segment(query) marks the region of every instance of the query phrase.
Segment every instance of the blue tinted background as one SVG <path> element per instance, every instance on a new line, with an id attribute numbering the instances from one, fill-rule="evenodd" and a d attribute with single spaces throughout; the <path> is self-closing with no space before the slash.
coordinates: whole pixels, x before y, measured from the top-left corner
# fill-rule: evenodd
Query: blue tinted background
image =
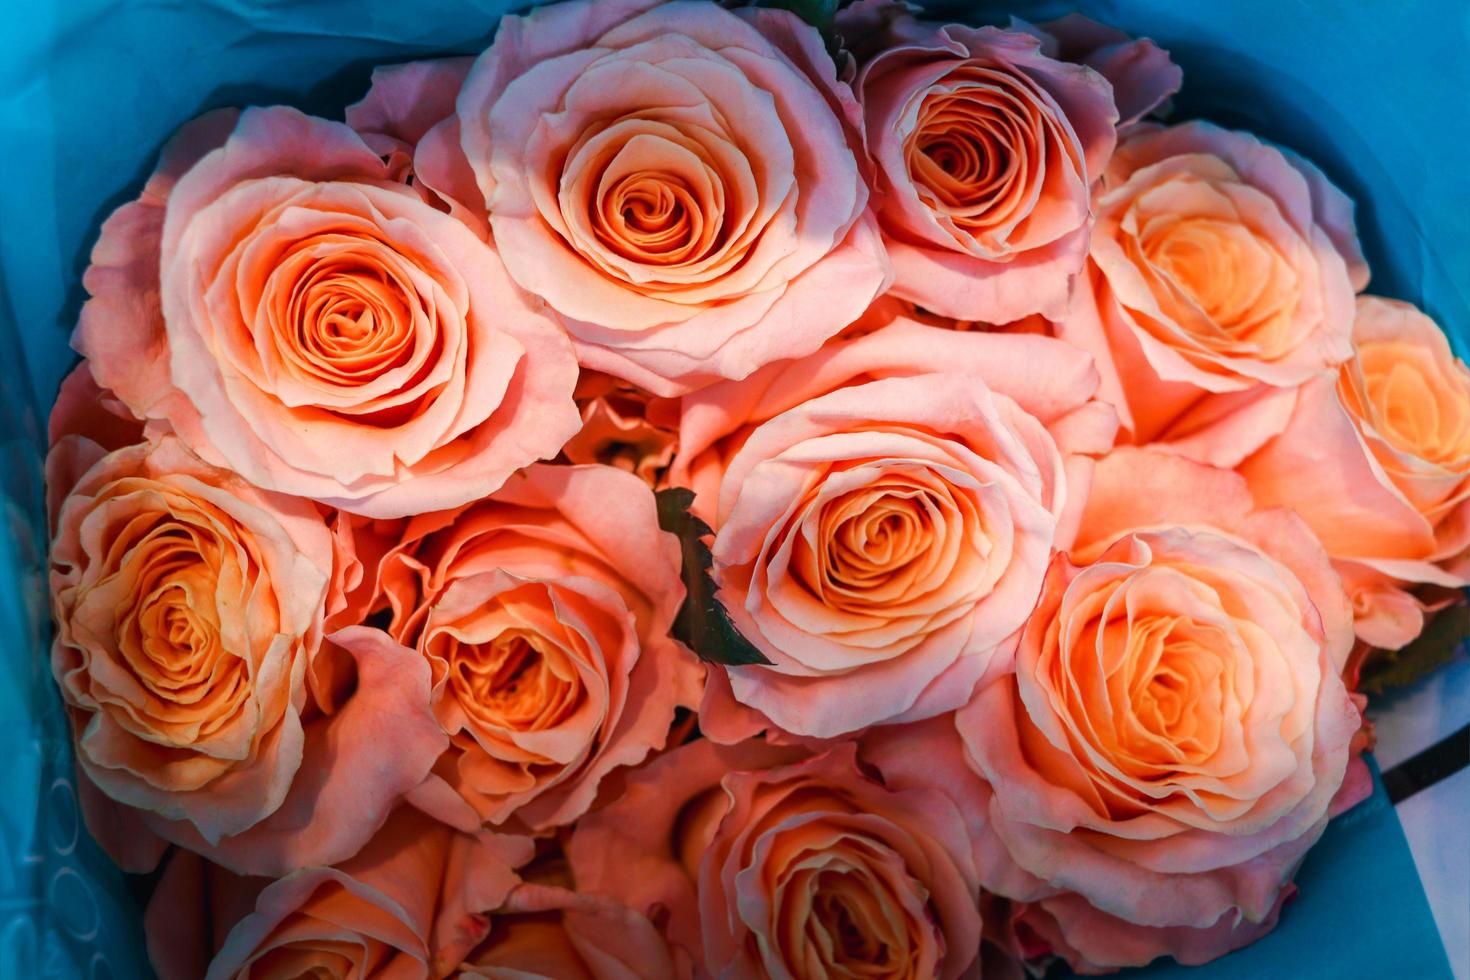
<path id="1" fill-rule="evenodd" d="M 436 53 L 478 51 L 501 13 L 528 4 L 498 0 L 36 0 L 9 5 L 0 44 L 0 130 L 6 163 L 0 186 L 0 495 L 0 760 L 0 977 L 145 976 L 132 901 L 124 884 L 78 828 L 64 723 L 46 668 L 39 463 L 44 413 L 73 357 L 65 344 L 81 300 L 80 275 L 100 220 L 139 189 L 161 141 L 179 124 L 209 107 L 283 101 L 332 116 L 364 90 L 372 64 Z M 1470 7 L 1461 0 L 1401 0 L 1393 4 L 1308 0 L 1101 0 L 1071 4 L 1020 0 L 941 5 L 997 22 L 1012 13 L 1037 21 L 1074 9 L 1163 43 L 1187 71 L 1177 113 L 1252 129 L 1314 159 L 1360 203 L 1359 228 L 1374 272 L 1372 291 L 1417 302 L 1446 326 L 1463 354 L 1470 335 L 1470 183 L 1465 177 L 1470 79 Z M 1301 874 L 1302 897 L 1289 908 L 1277 933 L 1255 947 L 1187 975 L 1199 980 L 1227 977 L 1437 978 L 1449 975 L 1395 815 L 1381 795 L 1336 822 Z M 1175 977 L 1186 972 L 1156 967 L 1147 977 Z"/>

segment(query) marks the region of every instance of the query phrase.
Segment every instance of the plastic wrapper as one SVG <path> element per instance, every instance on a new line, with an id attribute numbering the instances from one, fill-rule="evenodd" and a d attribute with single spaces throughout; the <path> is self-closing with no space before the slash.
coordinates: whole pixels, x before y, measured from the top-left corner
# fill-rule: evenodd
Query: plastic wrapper
<path id="1" fill-rule="evenodd" d="M 0 189 L 0 551 L 0 895 L 0 977 L 147 977 L 135 885 L 126 881 L 89 840 L 78 815 L 65 719 L 49 671 L 40 463 L 46 410 L 74 356 L 66 342 L 82 299 L 80 277 L 99 224 L 111 209 L 137 193 L 161 143 L 179 124 L 213 106 L 283 103 L 333 117 L 364 91 L 372 66 L 433 54 L 478 52 L 501 15 L 530 4 L 503 0 L 43 0 L 9 9 L 0 39 L 0 126 L 6 159 Z M 1267 0 L 1182 5 L 1175 0 L 1101 0 L 1072 3 L 929 3 L 933 12 L 1002 23 L 1011 14 L 1037 22 L 1073 9 L 1166 46 L 1186 71 L 1175 114 L 1247 128 L 1311 157 L 1359 203 L 1360 232 L 1374 275 L 1372 291 L 1417 302 L 1446 326 L 1462 356 L 1470 347 L 1470 184 L 1464 178 L 1466 92 L 1470 90 L 1470 9 L 1460 0 L 1429 0 L 1393 5 Z M 1451 976 L 1400 822 L 1380 787 L 1372 798 L 1334 823 L 1299 875 L 1300 892 L 1274 935 L 1203 969 L 1160 965 L 1134 974 L 1153 978 Z"/>

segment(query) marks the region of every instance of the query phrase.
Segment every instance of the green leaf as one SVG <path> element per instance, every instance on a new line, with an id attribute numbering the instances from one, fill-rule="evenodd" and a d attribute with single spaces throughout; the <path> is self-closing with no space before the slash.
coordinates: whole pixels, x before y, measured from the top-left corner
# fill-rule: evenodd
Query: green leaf
<path id="1" fill-rule="evenodd" d="M 1375 652 L 1364 666 L 1360 676 L 1359 689 L 1368 694 L 1382 694 L 1388 689 L 1405 685 L 1417 680 L 1450 662 L 1461 649 L 1464 642 L 1470 635 L 1470 605 L 1459 603 L 1441 611 L 1434 616 L 1418 638 L 1399 650 Z"/>
<path id="2" fill-rule="evenodd" d="M 716 597 L 717 588 L 711 576 L 712 555 L 703 538 L 713 533 L 709 525 L 688 511 L 695 494 L 689 489 L 677 487 L 658 491 L 656 495 L 659 525 L 665 531 L 677 536 L 681 545 L 682 573 L 687 593 L 670 631 L 670 635 L 687 645 L 705 662 L 723 665 L 769 665 L 770 661 L 739 632 Z"/>
<path id="3" fill-rule="evenodd" d="M 834 25 L 836 12 L 839 6 L 839 0 L 761 0 L 761 5 L 790 11 L 800 18 L 820 31 L 826 36 L 830 36 Z"/>

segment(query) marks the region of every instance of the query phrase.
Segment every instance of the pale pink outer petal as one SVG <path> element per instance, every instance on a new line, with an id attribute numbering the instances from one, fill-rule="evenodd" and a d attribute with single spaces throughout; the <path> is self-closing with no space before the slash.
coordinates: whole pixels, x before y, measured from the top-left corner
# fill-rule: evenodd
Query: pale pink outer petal
<path id="1" fill-rule="evenodd" d="M 1171 60 L 1167 51 L 1148 38 L 1131 39 L 1127 34 L 1094 21 L 1078 13 L 1073 13 L 1039 26 L 1059 43 L 1057 56 L 1086 64 L 1102 74 L 1112 85 L 1120 116 L 1119 127 L 1132 124 L 1157 108 L 1179 91 L 1183 81 L 1183 70 Z"/>
<path id="2" fill-rule="evenodd" d="M 391 137 L 413 147 L 436 125 L 454 114 L 456 99 L 473 62 L 471 57 L 448 57 L 381 66 L 374 69 L 368 91 L 362 99 L 346 108 L 344 117 L 347 124 L 360 133 L 375 133 Z"/>
<path id="3" fill-rule="evenodd" d="M 1067 315 L 1074 281 L 1085 262 L 1089 233 L 1085 227 L 1047 248 L 1029 250 L 1004 263 L 987 261 L 962 253 L 890 238 L 886 246 L 895 271 L 892 293 L 940 315 L 996 323 L 1008 323 L 1034 313 L 1055 321 Z"/>
<path id="4" fill-rule="evenodd" d="M 1368 449 L 1338 397 L 1335 376 L 1325 376 L 1304 386 L 1286 430 L 1238 467 L 1260 504 L 1290 507 L 1304 518 L 1333 557 L 1358 561 L 1399 578 L 1453 586 L 1468 581 L 1447 574 L 1425 559 L 1436 552 L 1435 530 L 1393 484 Z"/>
<path id="5" fill-rule="evenodd" d="M 1170 956 L 1183 965 L 1200 965 L 1250 944 L 1274 930 L 1282 908 L 1295 894 L 1294 886 L 1283 887 L 1268 914 L 1259 921 L 1239 919 L 1232 910 L 1224 913 L 1212 924 L 1200 927 L 1182 926 L 1142 926 L 1097 909 L 1075 893 L 1065 893 L 1016 910 L 1016 920 L 1039 935 L 1078 972 L 1086 975 L 1108 973 L 1124 967 L 1143 966 L 1160 956 Z"/>
<path id="6" fill-rule="evenodd" d="M 305 747 L 300 769 L 283 804 L 271 816 L 245 832 L 210 844 L 187 824 L 144 818 L 155 832 L 241 874 L 280 875 L 305 866 L 332 864 L 354 855 L 383 824 L 399 801 L 422 781 L 448 742 L 429 708 L 429 673 L 422 656 L 397 644 L 379 630 L 352 626 L 328 637 L 328 655 L 334 645 L 357 662 L 357 688 L 336 714 L 317 718 L 307 725 Z M 385 754 L 371 750 L 383 732 L 393 732 L 393 752 Z"/>
<path id="7" fill-rule="evenodd" d="M 719 481 L 733 454 L 713 451 L 719 441 L 843 386 L 868 380 L 954 371 L 975 377 L 1052 428 L 1067 416 L 1092 403 L 1093 409 L 1082 416 L 1095 422 L 1058 441 L 1067 453 L 1104 453 L 1112 444 L 1116 426 L 1101 405 L 1089 401 L 1098 386 L 1098 375 L 1088 354 L 1070 345 L 1041 337 L 953 331 L 927 325 L 899 316 L 889 325 L 857 339 L 832 341 L 805 358 L 774 363 L 740 381 L 723 382 L 685 396 L 680 402 L 679 450 L 670 468 L 669 483 L 694 487 L 700 494 L 697 505 L 714 523 L 714 500 L 705 501 L 704 487 Z"/>

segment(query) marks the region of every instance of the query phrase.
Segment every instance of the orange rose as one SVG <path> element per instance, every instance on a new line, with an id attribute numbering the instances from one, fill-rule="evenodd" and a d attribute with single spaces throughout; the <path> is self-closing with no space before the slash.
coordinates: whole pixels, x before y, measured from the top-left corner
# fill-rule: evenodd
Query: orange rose
<path id="1" fill-rule="evenodd" d="M 1307 383 L 1286 431 L 1239 467 L 1260 502 L 1291 507 L 1303 517 L 1338 564 L 1356 602 L 1358 635 L 1378 647 L 1399 647 L 1416 637 L 1424 624 L 1422 610 L 1401 586 L 1420 582 L 1455 588 L 1470 584 L 1470 370 L 1455 357 L 1443 332 L 1432 320 L 1408 304 L 1364 296 L 1358 302 L 1354 333 L 1355 354 L 1336 374 Z"/>
<path id="2" fill-rule="evenodd" d="M 185 851 L 174 855 L 156 888 L 144 916 L 149 956 L 161 980 L 243 980 L 254 977 L 311 977 L 323 980 L 438 980 L 451 974 L 464 955 L 489 933 L 494 911 L 502 906 L 518 881 L 513 869 L 531 858 L 529 839 L 487 833 L 471 836 L 457 833 L 410 808 L 402 808 L 359 854 L 334 867 L 306 867 L 274 880 L 238 877 Z"/>
<path id="3" fill-rule="evenodd" d="M 731 717 L 745 705 L 788 733 L 825 738 L 873 725 L 930 717 L 963 704 L 977 680 L 1006 666 L 1010 644 L 1032 606 L 1053 547 L 1066 545 L 1085 494 L 1091 455 L 1110 449 L 1116 423 L 1109 407 L 1090 398 L 1095 382 L 1091 363 L 1080 351 L 1047 338 L 944 331 L 900 320 L 889 327 L 688 396 L 682 405 L 681 446 L 669 479 L 696 487 L 698 510 L 714 519 L 714 576 L 736 626 L 772 663 L 712 672 L 701 717 L 707 733 L 728 741 L 760 729 L 759 719 Z"/>
<path id="4" fill-rule="evenodd" d="M 639 911 L 666 916 L 670 941 L 694 963 L 697 975 L 809 980 L 837 976 L 952 978 L 976 975 L 981 941 L 979 883 L 965 817 L 958 800 L 936 786 L 886 787 L 859 768 L 852 743 L 811 759 L 783 765 L 801 753 L 754 742 L 727 748 L 702 740 L 672 751 L 629 778 L 625 797 L 579 822 L 568 851 L 579 890 L 609 894 Z"/>
<path id="5" fill-rule="evenodd" d="M 469 207 L 486 215 L 513 280 L 543 299 L 571 335 L 582 363 L 666 396 L 722 379 L 742 377 L 771 360 L 809 353 L 851 321 L 886 287 L 891 271 L 867 205 L 868 192 L 853 149 L 860 148 L 860 114 L 848 85 L 838 80 L 818 32 L 786 10 L 726 9 L 712 3 L 665 6 L 654 0 L 573 0 L 502 20 L 491 47 L 475 62 L 457 101 L 458 147 L 438 128 L 419 144 L 415 167 L 454 184 L 467 169 L 478 183 Z"/>
<path id="6" fill-rule="evenodd" d="M 197 459 L 172 436 L 107 452 L 86 436 L 63 433 L 83 410 L 73 399 L 90 389 L 104 406 L 111 400 L 79 372 L 67 380 L 52 426 L 59 438 L 47 459 L 53 494 L 52 595 L 57 628 L 51 664 L 74 727 L 83 811 L 94 833 L 119 863 L 135 871 L 153 867 L 167 839 L 206 852 L 230 867 L 254 873 L 279 873 L 306 862 L 339 860 L 359 848 L 398 800 L 422 780 L 445 743 L 429 712 L 427 671 L 396 644 L 365 642 L 355 628 L 324 635 L 328 619 L 344 615 L 344 582 L 355 563 L 349 539 L 331 528 L 311 502 L 262 491 Z M 398 751 L 387 761 L 336 747 L 388 717 L 396 727 Z M 351 692 L 329 690 L 325 677 L 352 678 Z M 125 438 L 130 425 L 113 415 L 118 437 Z M 105 427 L 86 427 L 103 438 Z"/>
<path id="7" fill-rule="evenodd" d="M 183 128 L 169 145 L 142 196 L 106 221 L 84 281 L 90 294 L 73 341 L 97 378 L 139 417 L 166 423 L 196 454 L 270 490 L 313 498 L 355 513 L 386 518 L 460 505 L 501 484 L 516 468 L 555 453 L 580 424 L 571 397 L 577 371 L 569 343 L 505 275 L 497 254 L 468 227 L 432 206 L 416 188 L 394 181 L 388 165 L 350 128 L 283 108 L 211 113 Z"/>
<path id="8" fill-rule="evenodd" d="M 1118 407 L 1124 436 L 1135 444 L 1154 444 L 1213 465 L 1232 466 L 1284 428 L 1300 384 L 1350 357 L 1353 293 L 1368 279 L 1353 229 L 1352 204 L 1312 165 L 1244 134 L 1197 122 L 1168 128 L 1135 126 L 1114 154 L 1097 197 L 1089 265 L 1067 316 L 1057 326 L 1059 336 L 1093 353 L 1103 377 L 1103 395 Z"/>
<path id="9" fill-rule="evenodd" d="M 1353 753 L 1361 715 L 1340 677 L 1352 645 L 1348 604 L 1337 575 L 1306 527 L 1286 510 L 1256 511 L 1240 477 L 1161 453 L 1120 450 L 1099 462 L 1074 552 L 1056 560 L 1017 650 L 1015 672 L 978 692 L 956 718 L 974 765 L 991 788 L 985 848 L 1010 860 L 993 868 L 986 885 L 1007 897 L 1038 902 L 1085 961 L 1116 966 L 1143 962 L 1183 945 L 1196 960 L 1222 954 L 1270 925 L 1297 865 L 1335 810 L 1361 799 L 1370 781 Z M 1108 929 L 1108 916 L 1138 928 Z"/>
<path id="10" fill-rule="evenodd" d="M 867 151 L 876 168 L 875 208 L 896 273 L 893 293 L 940 314 L 962 319 L 1009 322 L 1037 312 L 1053 318 L 1065 314 L 1072 280 L 1085 263 L 1091 214 L 1090 191 L 1113 152 L 1118 115 L 1108 81 L 1088 67 L 1057 61 L 1043 53 L 1041 38 L 1019 31 L 930 24 L 902 16 L 889 24 L 888 43 L 864 65 L 854 85 L 865 114 Z"/>
<path id="11" fill-rule="evenodd" d="M 703 671 L 696 659 L 666 635 L 683 597 L 678 541 L 658 528 L 654 497 L 647 484 L 610 466 L 539 466 L 525 470 L 489 499 L 458 511 L 419 516 L 380 566 L 380 590 L 391 612 L 390 633 L 418 650 L 433 674 L 433 706 L 452 746 L 435 770 L 447 790 L 435 811 L 461 825 L 516 819 L 538 828 L 570 823 L 591 805 L 601 781 L 616 768 L 635 764 L 664 743 L 677 707 L 695 705 Z"/>

